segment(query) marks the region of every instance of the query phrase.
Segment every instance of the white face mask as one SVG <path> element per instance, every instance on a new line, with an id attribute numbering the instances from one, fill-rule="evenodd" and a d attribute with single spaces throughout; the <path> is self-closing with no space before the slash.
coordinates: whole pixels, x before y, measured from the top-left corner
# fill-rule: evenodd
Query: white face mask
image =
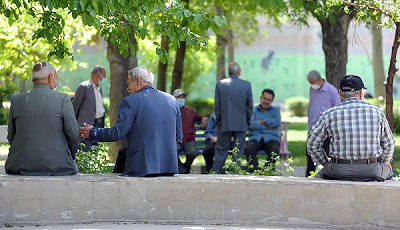
<path id="1" fill-rule="evenodd" d="M 311 84 L 311 88 L 315 90 L 319 90 L 321 86 L 318 84 Z"/>

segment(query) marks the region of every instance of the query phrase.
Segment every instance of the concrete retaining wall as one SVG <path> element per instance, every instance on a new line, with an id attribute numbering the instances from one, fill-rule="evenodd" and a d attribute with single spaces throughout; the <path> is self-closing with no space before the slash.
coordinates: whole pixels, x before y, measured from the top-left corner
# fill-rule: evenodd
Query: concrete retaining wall
<path id="1" fill-rule="evenodd" d="M 63 177 L 27 177 L 0 175 L 0 225 L 6 223 L 30 223 L 34 224 L 87 222 L 92 221 L 133 221 L 155 223 L 174 223 L 213 224 L 220 223 L 261 225 L 280 224 L 287 224 L 307 226 L 326 226 L 400 227 L 400 183 L 391 181 L 382 183 L 345 182 L 303 178 L 214 175 L 180 175 L 173 177 L 145 178 L 133 178 L 119 177 L 115 174 L 102 175 L 86 175 Z"/>

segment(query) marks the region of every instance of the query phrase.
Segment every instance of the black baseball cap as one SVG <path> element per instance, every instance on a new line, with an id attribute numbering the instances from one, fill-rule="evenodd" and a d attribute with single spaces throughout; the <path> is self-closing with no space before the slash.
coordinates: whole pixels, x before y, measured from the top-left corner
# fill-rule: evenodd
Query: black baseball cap
<path id="1" fill-rule="evenodd" d="M 367 89 L 364 85 L 362 80 L 359 76 L 353 75 L 347 75 L 341 80 L 340 85 L 340 90 L 343 91 L 357 91 L 363 89 Z"/>

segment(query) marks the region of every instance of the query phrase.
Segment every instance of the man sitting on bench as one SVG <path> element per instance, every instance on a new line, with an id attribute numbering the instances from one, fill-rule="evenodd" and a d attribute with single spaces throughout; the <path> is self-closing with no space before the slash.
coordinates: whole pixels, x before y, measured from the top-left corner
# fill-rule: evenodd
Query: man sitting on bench
<path id="1" fill-rule="evenodd" d="M 190 173 L 191 165 L 197 155 L 197 151 L 195 139 L 196 135 L 196 129 L 194 125 L 195 121 L 201 122 L 203 130 L 207 124 L 207 118 L 200 115 L 195 112 L 192 107 L 185 106 L 185 99 L 187 95 L 182 89 L 177 89 L 173 91 L 173 95 L 176 99 L 178 105 L 180 109 L 182 120 L 182 128 L 183 136 L 182 143 L 177 143 L 178 162 L 179 174 L 186 174 Z M 186 157 L 186 161 L 184 164 L 180 161 L 179 156 L 179 152 L 185 151 Z"/>
<path id="2" fill-rule="evenodd" d="M 342 103 L 331 108 L 322 113 L 312 127 L 308 136 L 307 145 L 308 153 L 314 162 L 324 166 L 314 177 L 318 178 L 342 180 L 367 181 L 382 181 L 391 179 L 393 175 L 391 163 L 395 149 L 395 140 L 386 118 L 384 112 L 377 107 L 364 101 L 363 89 L 365 88 L 361 78 L 354 75 L 347 75 L 340 81 L 340 95 L 343 100 Z M 329 155 L 331 160 L 328 159 L 328 155 L 323 148 L 323 143 L 326 138 L 330 139 Z"/>
<path id="3" fill-rule="evenodd" d="M 258 161 L 257 154 L 260 150 L 264 150 L 267 154 L 267 161 L 274 165 L 275 161 L 272 157 L 272 152 L 279 153 L 280 147 L 280 143 L 279 128 L 281 121 L 281 117 L 279 108 L 271 106 L 274 99 L 274 92 L 270 89 L 265 89 L 262 93 L 260 100 L 260 105 L 254 108 L 249 129 L 249 140 L 245 148 L 245 154 L 250 166 L 253 165 L 253 169 L 249 167 L 249 172 L 253 172 L 258 169 Z"/>

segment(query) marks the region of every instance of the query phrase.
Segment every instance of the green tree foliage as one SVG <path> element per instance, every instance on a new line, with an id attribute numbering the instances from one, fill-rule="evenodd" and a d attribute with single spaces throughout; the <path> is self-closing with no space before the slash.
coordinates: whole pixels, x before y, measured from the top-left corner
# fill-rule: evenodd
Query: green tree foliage
<path id="1" fill-rule="evenodd" d="M 214 67 L 213 63 L 216 57 L 215 48 L 215 36 L 211 36 L 208 46 L 196 51 L 196 49 L 192 47 L 187 47 L 186 54 L 182 82 L 182 88 L 189 94 L 195 89 L 194 83 L 196 83 L 197 77 L 209 73 Z M 153 73 L 157 73 L 158 67 L 158 60 L 159 56 L 155 53 L 153 49 L 154 45 L 151 40 L 145 39 L 139 43 L 139 55 L 140 53 L 139 64 L 141 66 L 145 66 L 150 69 Z M 176 46 L 172 46 L 169 53 L 162 54 L 167 56 L 168 60 L 167 77 L 167 82 L 171 82 L 172 74 L 175 60 L 176 50 Z M 196 87 L 201 87 L 201 84 L 197 84 Z"/>
<path id="2" fill-rule="evenodd" d="M 26 12 L 19 16 L 17 20 L 9 24 L 9 20 L 4 15 L 0 15 L 0 21 L 2 28 L 0 35 L 0 95 L 3 99 L 8 95 L 13 94 L 20 87 L 24 92 L 25 88 L 25 80 L 29 79 L 32 66 L 37 62 L 45 60 L 49 61 L 58 69 L 62 67 L 71 69 L 76 69 L 79 63 L 74 62 L 69 59 L 62 59 L 55 56 L 49 56 L 49 53 L 52 49 L 52 45 L 42 38 L 33 39 L 35 32 L 40 26 L 36 19 Z M 71 15 L 67 15 L 63 12 L 59 13 L 65 18 L 64 35 L 64 44 L 71 51 L 74 43 L 86 44 L 96 32 L 94 29 L 82 25 L 81 21 L 77 19 L 73 19 Z"/>
<path id="3" fill-rule="evenodd" d="M 0 10 L 2 14 L 6 16 L 11 24 L 18 20 L 24 14 L 29 13 L 32 18 L 36 19 L 40 26 L 35 30 L 34 39 L 42 38 L 52 45 L 52 49 L 49 53 L 49 56 L 55 56 L 61 59 L 67 56 L 72 58 L 72 53 L 65 43 L 65 33 L 64 29 L 66 22 L 65 16 L 61 13 L 71 14 L 73 18 L 81 17 L 84 25 L 91 26 L 99 30 L 106 40 L 110 39 L 112 43 L 117 46 L 121 54 L 127 55 L 134 50 L 133 43 L 129 38 L 132 26 L 136 34 L 142 39 L 146 37 L 150 29 L 153 28 L 157 34 L 166 33 L 169 37 L 171 42 L 186 41 L 189 46 L 193 46 L 195 50 L 199 50 L 207 42 L 205 37 L 193 32 L 197 27 L 202 31 L 206 31 L 210 28 L 217 32 L 220 27 L 226 22 L 224 17 L 215 16 L 212 13 L 200 10 L 187 10 L 179 1 L 157 0 L 41 0 L 2 0 L 0 6 Z M 188 20 L 187 26 L 181 26 L 182 20 Z M 159 44 L 155 42 L 155 46 L 159 47 Z M 159 54 L 163 53 L 158 51 Z"/>

